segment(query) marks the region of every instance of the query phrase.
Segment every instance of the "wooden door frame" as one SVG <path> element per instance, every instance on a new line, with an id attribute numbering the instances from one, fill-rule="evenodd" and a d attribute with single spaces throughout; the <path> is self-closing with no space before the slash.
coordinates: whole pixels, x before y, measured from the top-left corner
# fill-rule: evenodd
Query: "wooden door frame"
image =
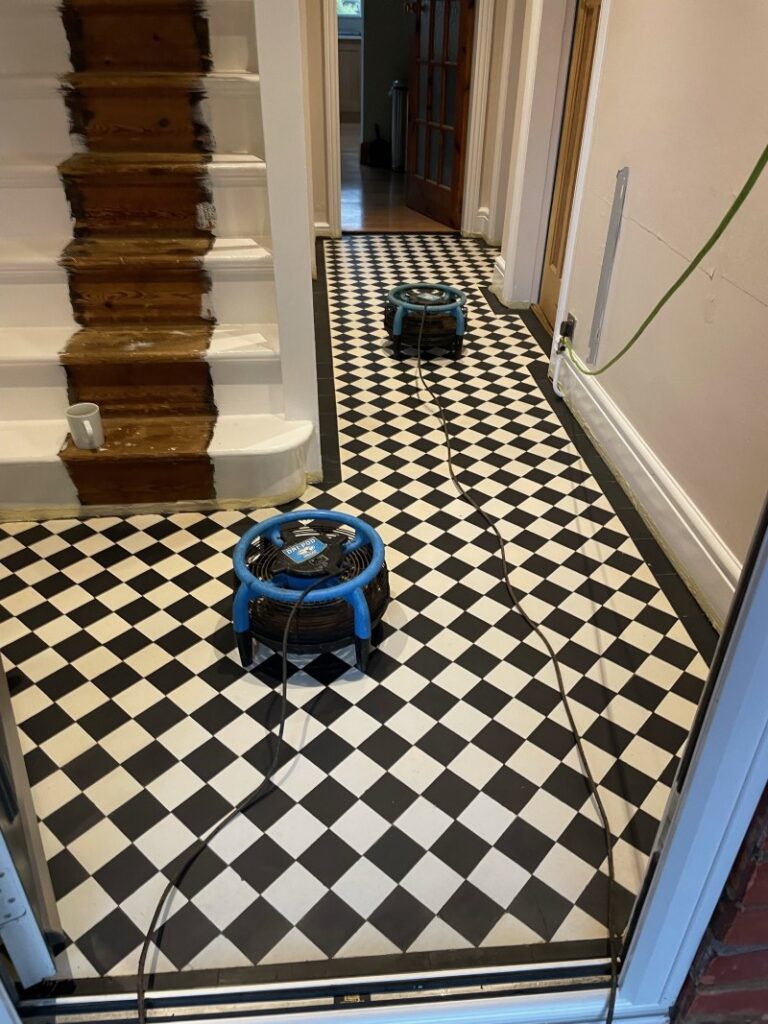
<path id="1" fill-rule="evenodd" d="M 478 233 L 478 214 L 482 220 L 483 212 L 478 209 L 489 85 L 495 3 L 509 0 L 476 0 L 474 37 L 472 51 L 472 62 L 462 205 L 461 231 L 470 234 Z M 315 234 L 322 237 L 341 237 L 341 161 L 340 108 L 338 82 L 338 25 L 336 13 L 336 0 L 321 0 L 323 27 L 323 71 L 325 110 L 325 149 L 328 222 L 315 222 Z"/>

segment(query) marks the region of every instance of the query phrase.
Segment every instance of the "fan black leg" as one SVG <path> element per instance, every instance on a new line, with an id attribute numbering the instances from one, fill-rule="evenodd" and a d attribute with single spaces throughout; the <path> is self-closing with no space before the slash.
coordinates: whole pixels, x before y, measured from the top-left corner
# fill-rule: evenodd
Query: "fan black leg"
<path id="1" fill-rule="evenodd" d="M 355 642 L 356 664 L 360 671 L 365 672 L 369 661 L 371 643 L 370 639 L 364 639 L 356 638 Z"/>
<path id="2" fill-rule="evenodd" d="M 236 632 L 236 638 L 238 651 L 241 661 L 242 666 L 246 668 L 250 667 L 253 663 L 255 655 L 253 639 L 250 632 Z"/>
<path id="3" fill-rule="evenodd" d="M 402 359 L 402 341 L 401 337 L 393 337 L 393 354 L 396 359 Z"/>
<path id="4" fill-rule="evenodd" d="M 380 621 L 373 629 L 372 634 L 372 645 L 375 647 L 379 647 L 384 639 L 384 632 L 383 625 Z"/>

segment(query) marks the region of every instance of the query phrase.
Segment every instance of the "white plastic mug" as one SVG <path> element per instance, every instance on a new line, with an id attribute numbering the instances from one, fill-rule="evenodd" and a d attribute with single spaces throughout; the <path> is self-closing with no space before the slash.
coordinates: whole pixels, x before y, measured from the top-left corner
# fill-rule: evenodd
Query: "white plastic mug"
<path id="1" fill-rule="evenodd" d="M 67 411 L 67 416 L 70 433 L 76 448 L 93 450 L 100 448 L 104 442 L 104 431 L 99 407 L 95 403 L 83 402 L 70 406 Z"/>

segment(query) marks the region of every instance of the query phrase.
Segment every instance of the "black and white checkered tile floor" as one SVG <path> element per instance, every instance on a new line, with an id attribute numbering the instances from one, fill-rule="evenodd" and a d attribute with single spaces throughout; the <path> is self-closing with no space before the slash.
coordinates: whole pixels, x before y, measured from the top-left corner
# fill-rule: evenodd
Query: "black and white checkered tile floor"
<path id="1" fill-rule="evenodd" d="M 441 279 L 468 290 L 472 332 L 461 363 L 436 360 L 429 371 L 449 403 L 464 478 L 502 523 L 516 584 L 557 650 L 614 831 L 622 919 L 629 914 L 702 687 L 706 664 L 530 372 L 542 353 L 519 319 L 493 312 L 482 294 L 495 255 L 478 242 L 443 236 L 356 236 L 325 245 L 343 480 L 329 490 L 310 489 L 304 503 L 366 515 L 387 543 L 393 593 L 383 644 L 364 678 L 352 667 L 352 651 L 299 660 L 292 668 L 285 755 L 274 792 L 213 842 L 171 902 L 156 970 L 239 967 L 417 951 L 463 950 L 604 937 L 606 883 L 604 847 L 545 654 L 505 600 L 494 543 L 475 521 L 447 478 L 438 424 L 414 382 L 414 364 L 391 359 L 381 324 L 382 293 L 399 280 Z M 68 945 L 58 961 L 62 976 L 133 975 L 143 931 L 166 879 L 191 842 L 258 784 L 269 759 L 280 659 L 265 653 L 254 675 L 239 668 L 230 629 L 231 550 L 253 516 L 226 512 L 7 524 L 0 529 L 0 638 Z"/>

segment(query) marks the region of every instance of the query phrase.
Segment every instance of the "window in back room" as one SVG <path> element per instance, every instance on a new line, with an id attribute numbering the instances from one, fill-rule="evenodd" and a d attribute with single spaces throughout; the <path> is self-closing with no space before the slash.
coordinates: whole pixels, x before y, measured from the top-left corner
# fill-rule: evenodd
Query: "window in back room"
<path id="1" fill-rule="evenodd" d="M 362 32 L 362 0 L 337 0 L 338 27 L 340 36 L 350 36 L 359 37 Z"/>

